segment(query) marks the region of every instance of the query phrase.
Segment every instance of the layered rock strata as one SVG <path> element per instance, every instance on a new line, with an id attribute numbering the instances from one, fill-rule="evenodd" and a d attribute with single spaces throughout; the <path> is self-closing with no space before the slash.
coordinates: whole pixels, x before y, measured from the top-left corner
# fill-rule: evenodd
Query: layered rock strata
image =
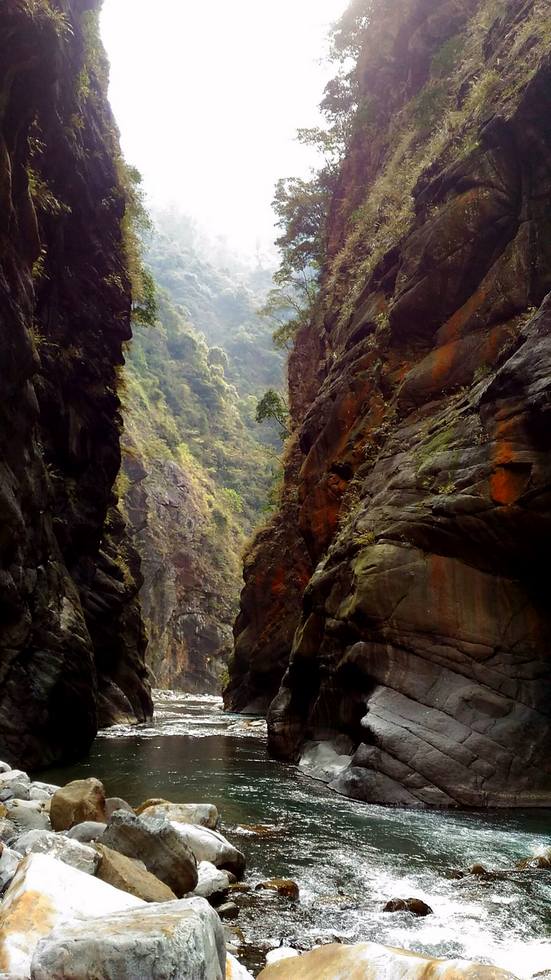
<path id="1" fill-rule="evenodd" d="M 401 0 L 390 7 L 380 0 L 364 39 L 357 70 L 361 109 L 329 214 L 327 252 L 319 314 L 297 340 L 290 367 L 316 345 L 318 383 L 295 418 L 296 464 L 288 474 L 284 499 L 295 501 L 275 518 L 273 535 L 260 536 L 248 561 L 229 702 L 239 708 L 263 694 L 262 676 L 286 670 L 269 712 L 269 747 L 276 756 L 297 760 L 306 740 L 349 739 L 350 763 L 330 783 L 339 792 L 366 801 L 404 805 L 541 806 L 551 803 L 550 614 L 545 582 L 551 531 L 550 403 L 551 399 L 551 231 L 551 14 L 539 0 L 511 4 L 478 0 Z M 278 539 L 278 596 L 257 586 L 274 566 L 272 541 Z M 297 566 L 310 561 L 313 571 L 306 586 L 297 585 Z M 269 629 L 278 602 L 283 611 L 276 636 Z M 303 381 L 290 371 L 295 401 Z M 247 610 L 258 596 L 254 619 Z"/>
<path id="2" fill-rule="evenodd" d="M 6 0 L 0 11 L 0 307 L 2 405 L 0 409 L 0 741 L 3 756 L 33 768 L 86 751 L 99 724 L 124 715 L 144 719 L 152 710 L 144 658 L 145 638 L 137 599 L 140 565 L 128 545 L 112 488 L 120 465 L 118 376 L 124 342 L 130 338 L 130 288 L 122 232 L 126 219 L 118 140 L 106 97 L 105 63 L 97 32 L 98 4 L 93 0 Z"/>

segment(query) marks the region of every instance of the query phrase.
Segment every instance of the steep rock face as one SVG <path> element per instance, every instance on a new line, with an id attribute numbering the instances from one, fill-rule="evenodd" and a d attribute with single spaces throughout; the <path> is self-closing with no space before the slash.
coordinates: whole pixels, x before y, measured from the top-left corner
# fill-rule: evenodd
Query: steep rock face
<path id="1" fill-rule="evenodd" d="M 348 735 L 355 753 L 332 787 L 361 800 L 411 805 L 547 805 L 551 802 L 550 735 L 550 615 L 544 587 L 551 532 L 549 417 L 551 398 L 551 283 L 551 115 L 551 15 L 538 0 L 513 5 L 482 0 L 403 0 L 388 7 L 382 0 L 376 7 L 358 66 L 365 123 L 357 127 L 331 208 L 322 314 L 309 330 L 320 337 L 320 383 L 297 429 L 302 459 L 285 491 L 299 498 L 295 524 L 284 514 L 285 533 L 304 543 L 315 568 L 303 595 L 298 627 L 291 621 L 271 660 L 281 666 L 283 644 L 291 659 L 269 714 L 270 748 L 275 755 L 296 760 L 305 741 Z M 269 606 L 247 642 L 250 662 L 271 657 L 261 637 Z M 265 562 L 262 544 L 253 561 L 259 570 Z M 294 571 L 291 552 L 283 580 Z M 296 604 L 296 591 L 290 589 L 289 609 Z"/>
<path id="2" fill-rule="evenodd" d="M 0 749 L 3 757 L 33 767 L 85 752 L 99 724 L 124 714 L 144 718 L 152 709 L 144 660 L 145 638 L 136 598 L 140 568 L 128 545 L 112 487 L 120 464 L 117 371 L 122 361 L 122 343 L 130 337 L 130 293 L 121 233 L 125 202 L 116 165 L 120 152 L 100 76 L 105 69 L 96 31 L 97 3 L 84 1 L 6 0 L 0 12 L 0 326 L 3 354 L 0 368 L 3 396 L 0 412 L 0 607 Z"/>

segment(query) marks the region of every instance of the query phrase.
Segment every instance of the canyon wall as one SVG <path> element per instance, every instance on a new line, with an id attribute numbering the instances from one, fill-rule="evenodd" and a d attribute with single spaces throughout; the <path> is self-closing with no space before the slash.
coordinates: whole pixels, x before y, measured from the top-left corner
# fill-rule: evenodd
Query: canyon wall
<path id="1" fill-rule="evenodd" d="M 538 806 L 551 804 L 551 614 L 546 591 L 551 529 L 551 285 L 551 15 L 547 2 L 487 0 L 378 0 L 363 38 L 356 73 L 360 94 L 358 113 L 329 212 L 325 263 L 317 315 L 297 336 L 289 367 L 293 425 L 282 505 L 271 526 L 260 533 L 245 563 L 245 582 L 227 701 L 239 710 L 271 700 L 268 716 L 271 753 L 297 761 L 311 742 L 334 742 L 349 761 L 330 781 L 336 791 L 364 801 L 407 805 Z"/>
<path id="2" fill-rule="evenodd" d="M 127 541 L 125 527 L 112 489 L 120 466 L 120 404 L 117 391 L 123 344 L 130 339 L 131 294 L 124 238 L 126 193 L 117 135 L 106 97 L 107 68 L 97 28 L 98 2 L 88 0 L 5 0 L 0 9 L 0 308 L 2 402 L 0 420 L 0 757 L 31 768 L 84 753 L 99 726 L 127 716 L 144 720 L 152 710 L 145 654 L 145 636 L 137 596 L 140 581 L 139 560 Z"/>

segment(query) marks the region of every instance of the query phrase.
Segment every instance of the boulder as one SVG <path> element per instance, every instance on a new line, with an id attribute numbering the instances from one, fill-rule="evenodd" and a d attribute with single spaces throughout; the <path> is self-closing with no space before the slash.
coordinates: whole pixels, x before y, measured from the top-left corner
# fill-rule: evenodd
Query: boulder
<path id="1" fill-rule="evenodd" d="M 125 810 L 123 811 L 134 813 L 134 809 L 124 800 L 120 798 L 107 798 L 105 802 L 105 819 L 108 821 L 117 810 Z"/>
<path id="2" fill-rule="evenodd" d="M 79 915 L 94 917 L 143 905 L 142 901 L 73 868 L 49 855 L 29 854 L 21 863 L 4 897 L 0 910 L 0 964 L 7 972 L 25 977 L 29 976 L 32 955 L 38 942 L 61 922 L 72 919 Z"/>
<path id="3" fill-rule="evenodd" d="M 31 792 L 34 790 L 40 790 L 48 793 L 49 797 L 53 797 L 53 796 L 61 787 L 56 784 L 47 783 L 39 781 L 33 781 L 31 784 Z"/>
<path id="4" fill-rule="evenodd" d="M 227 872 L 219 869 L 211 863 L 206 861 L 202 861 L 197 865 L 198 877 L 198 882 L 194 890 L 194 894 L 201 897 L 208 898 L 214 895 L 226 893 L 230 887 L 229 877 Z"/>
<path id="5" fill-rule="evenodd" d="M 1 761 L 0 762 L 0 774 L 2 774 L 11 771 L 11 767 L 7 762 Z"/>
<path id="6" fill-rule="evenodd" d="M 8 820 L 15 824 L 16 829 L 19 833 L 23 833 L 29 830 L 50 830 L 51 826 L 47 803 L 38 801 L 27 801 L 16 799 L 5 802 Z"/>
<path id="7" fill-rule="evenodd" d="M 253 976 L 246 969 L 231 953 L 226 953 L 226 965 L 225 980 L 254 980 Z"/>
<path id="8" fill-rule="evenodd" d="M 279 962 L 285 959 L 288 959 L 296 957 L 300 955 L 298 951 L 290 947 L 279 947 L 269 951 L 266 957 L 266 964 L 270 965 L 273 963 Z"/>
<path id="9" fill-rule="evenodd" d="M 20 770 L 9 770 L 4 772 L 0 772 L 0 793 L 10 793 L 12 797 L 16 797 L 22 799 L 28 799 L 28 795 L 30 786 L 30 778 L 26 773 Z"/>
<path id="10" fill-rule="evenodd" d="M 245 868 L 245 859 L 243 854 L 239 851 L 222 835 L 216 831 L 210 829 L 189 824 L 171 823 L 196 857 L 197 862 L 207 861 L 222 869 L 230 871 L 239 879 L 243 876 Z M 142 819 L 152 819 L 146 817 Z"/>
<path id="11" fill-rule="evenodd" d="M 406 950 L 392 948 L 369 942 L 353 945 L 331 944 L 319 947 L 296 958 L 291 962 L 284 960 L 266 967 L 258 976 L 258 980 L 321 980 L 338 980 L 345 977 L 360 980 L 387 980 L 394 977 L 403 980 L 472 980 L 515 980 L 513 974 L 495 967 L 464 960 L 441 960 L 419 955 Z"/>
<path id="12" fill-rule="evenodd" d="M 7 843 L 17 836 L 17 828 L 13 822 L 5 817 L 0 817 L 0 842 Z"/>
<path id="13" fill-rule="evenodd" d="M 432 908 L 422 900 L 415 898 L 399 899 L 401 898 L 395 898 L 388 901 L 384 907 L 383 911 L 388 912 L 396 912 L 405 911 L 417 916 L 426 916 L 433 913 Z"/>
<path id="14" fill-rule="evenodd" d="M 262 882 L 256 885 L 256 890 L 267 890 L 274 891 L 285 897 L 296 901 L 299 897 L 299 887 L 297 883 L 290 879 L 273 878 Z"/>
<path id="15" fill-rule="evenodd" d="M 172 822 L 203 826 L 211 829 L 215 829 L 219 819 L 218 809 L 212 804 L 176 804 L 165 802 L 153 804 L 141 810 L 142 816 L 153 817 L 159 817 L 164 816 Z"/>
<path id="16" fill-rule="evenodd" d="M 96 873 L 98 878 L 114 887 L 140 898 L 147 902 L 165 903 L 176 899 L 174 892 L 158 878 L 145 869 L 142 863 L 100 844 L 96 845 L 99 866 Z"/>
<path id="17" fill-rule="evenodd" d="M 150 798 L 139 805 L 134 811 L 137 815 L 141 815 L 145 810 L 151 807 L 162 804 L 173 805 L 168 801 L 162 798 Z"/>
<path id="18" fill-rule="evenodd" d="M 172 824 L 164 818 L 145 818 L 118 810 L 112 817 L 102 838 L 102 844 L 129 857 L 141 859 L 149 871 L 167 885 L 179 898 L 193 890 L 198 883 L 197 862 L 183 835 L 176 829 L 182 825 Z"/>
<path id="19" fill-rule="evenodd" d="M 100 917 L 90 921 L 83 920 L 58 927 L 39 943 L 33 958 L 31 974 L 32 980 L 58 980 L 62 977 L 69 977 L 73 980 L 88 980 L 93 976 L 104 980 L 164 980 L 168 977 L 176 977 L 180 980 L 222 980 L 225 974 L 225 947 L 221 924 L 213 909 L 200 897 L 160 905 L 146 906 Z"/>
<path id="20" fill-rule="evenodd" d="M 64 835 L 81 843 L 90 843 L 101 839 L 108 825 L 104 822 L 86 821 L 68 830 Z"/>
<path id="21" fill-rule="evenodd" d="M 99 856 L 93 848 L 61 834 L 57 834 L 50 831 L 32 830 L 18 837 L 14 843 L 14 847 L 23 855 L 31 853 L 49 854 L 55 858 L 82 872 L 93 875 L 96 871 L 100 860 Z"/>
<path id="22" fill-rule="evenodd" d="M 28 792 L 28 799 L 33 801 L 44 802 L 49 802 L 51 799 L 51 795 L 46 790 L 31 786 Z"/>
<path id="23" fill-rule="evenodd" d="M 98 780 L 92 777 L 87 779 L 73 781 L 55 792 L 51 802 L 50 816 L 53 829 L 57 831 L 67 830 L 80 823 L 90 821 L 100 822 L 105 821 L 105 805 L 106 799 L 103 784 Z"/>
<path id="24" fill-rule="evenodd" d="M 0 894 L 4 891 L 10 883 L 14 876 L 21 860 L 21 854 L 14 850 L 0 843 Z"/>

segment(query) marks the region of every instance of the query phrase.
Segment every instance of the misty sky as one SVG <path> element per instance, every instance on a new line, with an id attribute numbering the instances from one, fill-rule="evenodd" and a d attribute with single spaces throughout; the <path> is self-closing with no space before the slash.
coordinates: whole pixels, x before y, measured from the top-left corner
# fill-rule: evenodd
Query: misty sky
<path id="1" fill-rule="evenodd" d="M 198 219 L 211 235 L 223 234 L 240 248 L 253 253 L 257 237 L 264 247 L 273 237 L 273 218 L 270 208 L 275 181 L 282 176 L 306 175 L 313 160 L 311 151 L 295 143 L 296 128 L 318 123 L 317 107 L 332 68 L 319 62 L 327 50 L 326 36 L 329 27 L 347 7 L 345 0 L 154 0 L 105 0 L 102 18 L 102 33 L 111 62 L 111 101 L 121 130 L 123 149 L 129 162 L 140 168 L 151 203 L 159 206 L 174 203 Z"/>

